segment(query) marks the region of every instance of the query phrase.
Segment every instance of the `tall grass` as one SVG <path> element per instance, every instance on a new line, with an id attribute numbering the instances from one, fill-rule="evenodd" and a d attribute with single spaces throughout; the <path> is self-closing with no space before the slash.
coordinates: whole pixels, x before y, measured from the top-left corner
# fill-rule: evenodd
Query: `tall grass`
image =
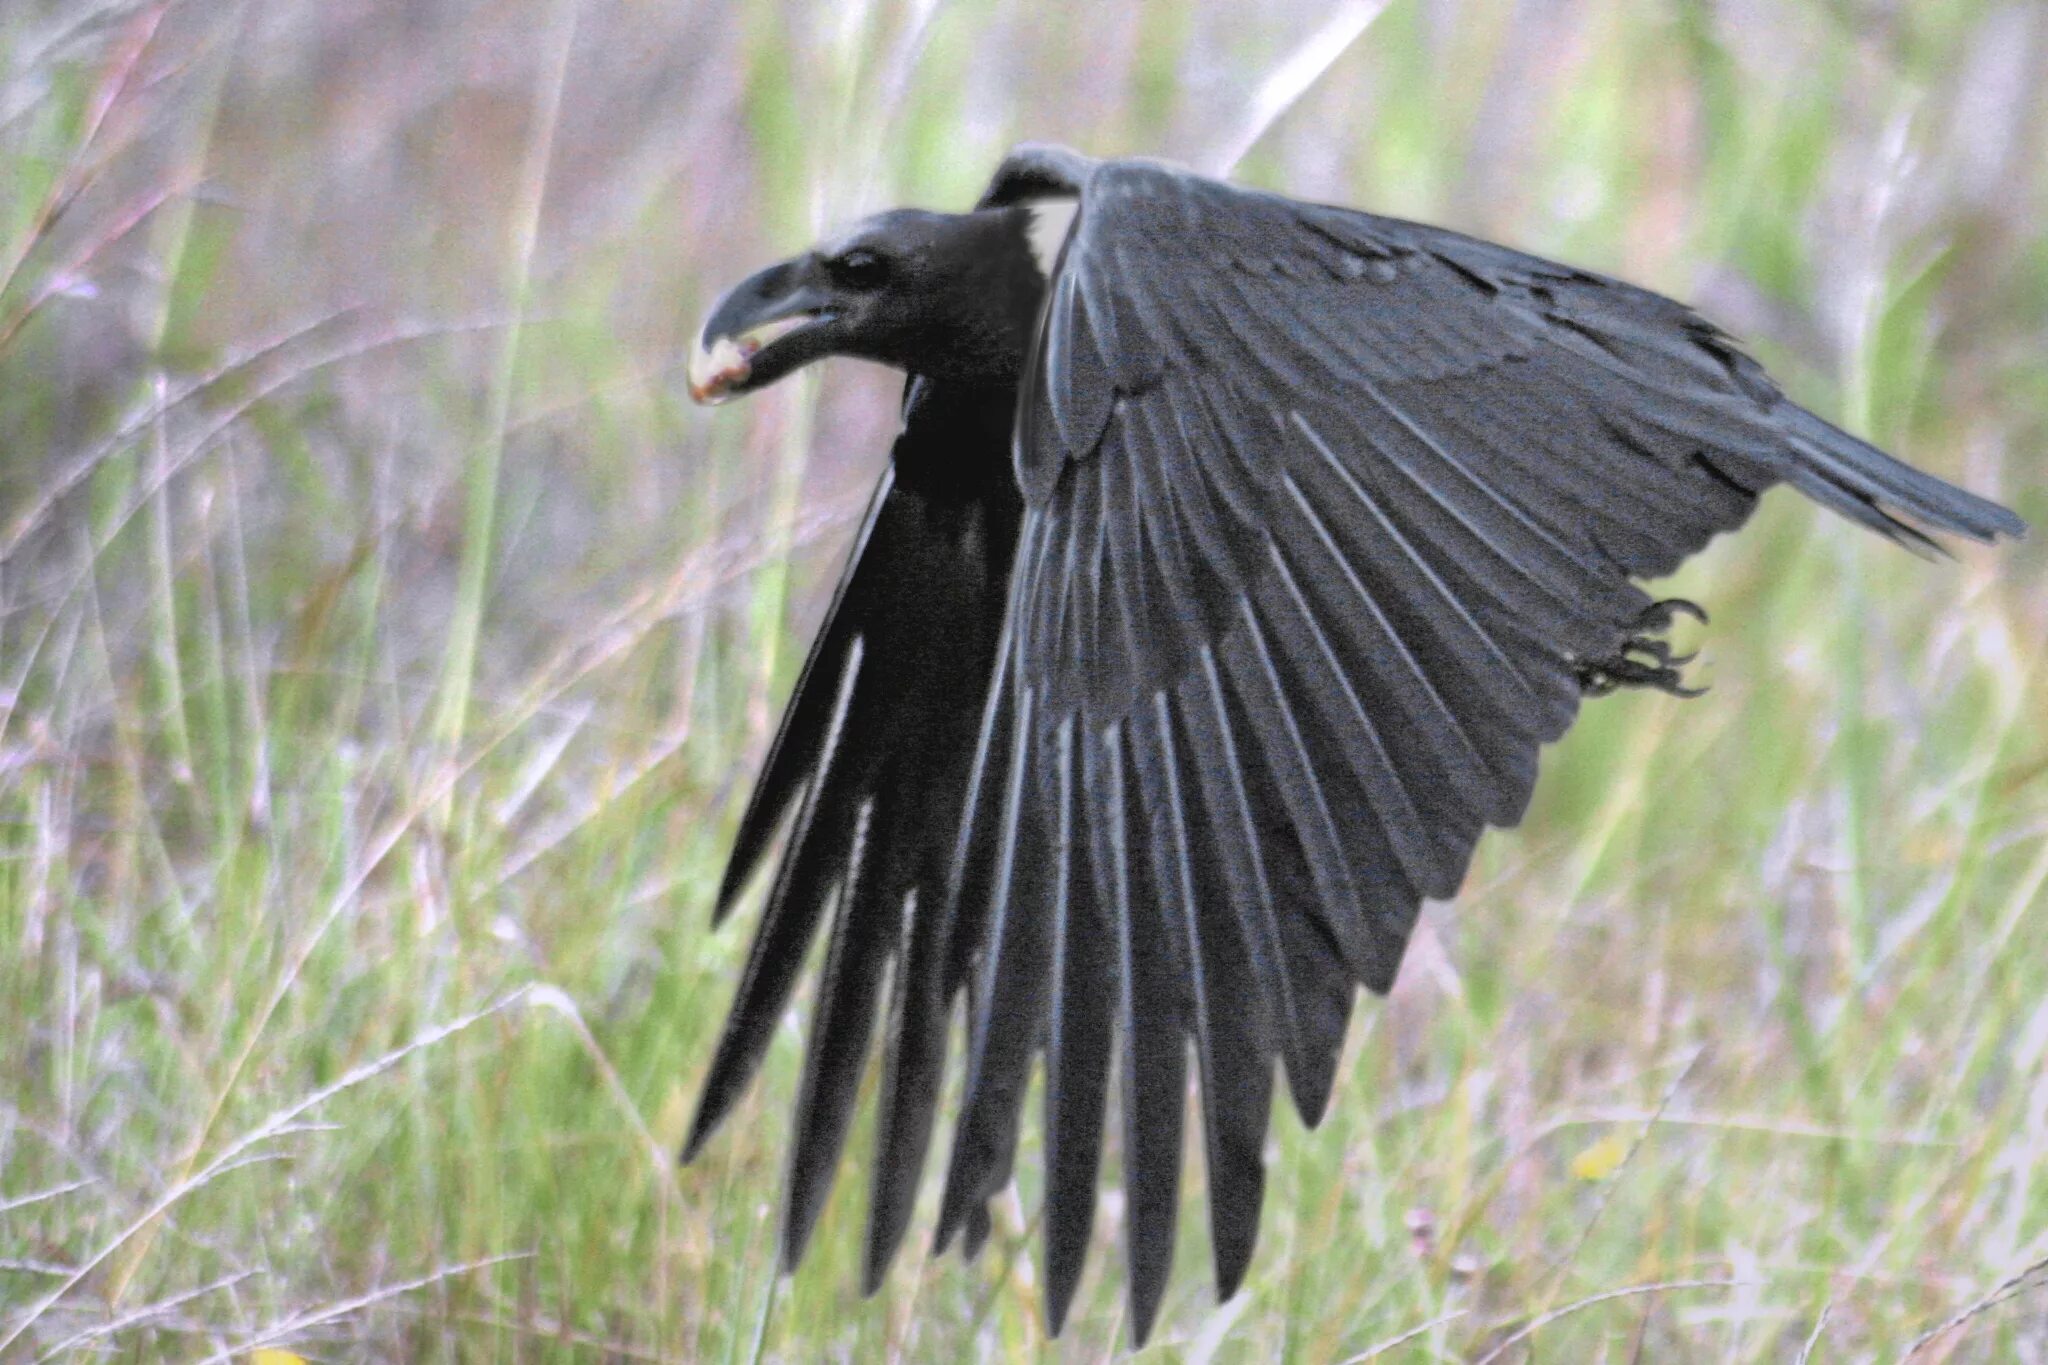
<path id="1" fill-rule="evenodd" d="M 0 8 L 0 1359 L 234 1359 L 264 1344 L 320 1359 L 790 1360 L 1105 1358 L 1123 1343 L 1116 1196 L 1067 1336 L 1047 1342 L 1038 1309 L 1036 1136 L 979 1262 L 907 1254 L 878 1297 L 856 1297 L 863 1181 L 844 1177 L 799 1274 L 777 1279 L 773 1239 L 799 1022 L 728 1129 L 692 1168 L 672 1161 L 735 976 L 745 931 L 709 932 L 706 911 L 731 822 L 894 421 L 894 379 L 846 363 L 710 416 L 681 402 L 676 366 L 709 292 L 854 213 L 900 200 L 962 205 L 1012 139 L 1204 161 L 1229 153 L 1290 61 L 1327 66 L 1239 163 L 1248 181 L 1456 225 L 1684 294 L 1746 338 L 1798 396 L 1929 467 L 2047 519 L 2048 17 L 2038 4 L 1397 0 L 1334 59 L 1344 5 L 1046 7 L 1007 1 L 725 5 L 543 0 L 476 6 L 18 0 Z M 1399 988 L 1359 1007 L 1334 1112 L 1314 1133 L 1276 1113 L 1262 1245 L 1244 1294 L 1219 1308 L 1208 1287 L 1198 1159 L 1155 1360 L 1672 1360 L 2048 1360 L 2048 897 L 2048 604 L 2041 543 L 1921 564 L 1782 494 L 1668 586 L 1710 606 L 1700 700 L 1602 700 L 1552 752 L 1524 828 L 1488 838 L 1460 897 L 1429 911 Z"/>

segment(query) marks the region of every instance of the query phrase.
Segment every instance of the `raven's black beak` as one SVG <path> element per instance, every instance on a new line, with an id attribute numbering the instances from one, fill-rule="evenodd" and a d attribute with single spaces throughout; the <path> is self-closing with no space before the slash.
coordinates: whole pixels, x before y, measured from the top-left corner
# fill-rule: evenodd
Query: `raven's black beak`
<path id="1" fill-rule="evenodd" d="M 691 397 L 699 403 L 715 403 L 765 385 L 830 352 L 839 315 L 834 296 L 815 257 L 806 255 L 761 271 L 728 291 L 714 306 L 691 357 L 688 374 Z"/>

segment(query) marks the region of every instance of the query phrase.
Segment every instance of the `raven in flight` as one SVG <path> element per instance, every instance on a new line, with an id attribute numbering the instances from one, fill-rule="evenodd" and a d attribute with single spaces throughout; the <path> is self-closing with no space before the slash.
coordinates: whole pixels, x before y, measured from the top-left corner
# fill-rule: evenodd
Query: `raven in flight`
<path id="1" fill-rule="evenodd" d="M 1235 1293 L 1256 1241 L 1275 1064 L 1307 1124 L 1325 1112 L 1356 985 L 1388 991 L 1423 898 L 1454 895 L 1483 828 L 1516 824 L 1530 798 L 1540 746 L 1564 733 L 1584 696 L 1631 684 L 1684 690 L 1662 632 L 1681 603 L 1652 601 L 1633 581 L 1667 574 L 1781 482 L 1908 548 L 1934 549 L 1929 529 L 1988 541 L 2024 530 L 2008 510 L 1914 469 L 1797 406 L 1723 333 L 1678 303 L 1629 285 L 1436 228 L 1249 191 L 1161 164 L 1026 145 L 1007 157 L 973 213 L 891 211 L 736 286 L 714 306 L 690 365 L 692 395 L 705 403 L 752 391 L 828 354 L 866 357 L 907 371 L 901 433 L 740 826 L 715 913 L 727 915 L 788 819 L 789 834 L 684 1153 L 692 1157 L 727 1115 L 763 1056 L 820 926 L 831 919 L 797 1102 L 781 1258 L 794 1267 L 826 1198 L 878 1025 L 882 1054 L 865 1283 L 875 1289 L 903 1238 L 930 1145 L 955 1001 L 965 995 L 968 1054 L 936 1237 L 978 1249 L 1012 1165 L 1033 1058 L 1044 1055 L 1044 1259 L 1050 1327 L 1060 1330 L 1090 1242 L 1110 1075 L 1119 1081 L 1131 1336 L 1147 1337 L 1173 1258 L 1190 1050 L 1197 1073 L 1218 1295 Z"/>

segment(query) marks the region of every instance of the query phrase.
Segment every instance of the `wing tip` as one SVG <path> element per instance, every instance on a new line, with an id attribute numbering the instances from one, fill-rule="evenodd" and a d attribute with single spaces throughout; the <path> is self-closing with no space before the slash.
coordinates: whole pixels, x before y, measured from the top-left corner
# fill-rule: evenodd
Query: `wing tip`
<path id="1" fill-rule="evenodd" d="M 871 1241 L 864 1257 L 861 1278 L 861 1293 L 864 1298 L 870 1298 L 877 1294 L 886 1282 L 894 1259 L 894 1247 L 879 1253 Z"/>
<path id="2" fill-rule="evenodd" d="M 974 1203 L 967 1213 L 962 1246 L 963 1257 L 970 1261 L 977 1258 L 992 1232 L 993 1222 L 989 1205 L 985 1200 Z"/>
<path id="3" fill-rule="evenodd" d="M 793 1275 L 800 1265 L 808 1239 L 809 1231 L 807 1227 L 800 1233 L 795 1230 L 795 1219 L 786 1220 L 783 1238 L 778 1258 L 778 1272 L 784 1276 Z"/>
<path id="4" fill-rule="evenodd" d="M 985 1197 L 968 1193 L 965 1181 L 957 1170 L 949 1173 L 941 1201 L 941 1207 L 933 1243 L 934 1255 L 942 1255 L 950 1249 L 956 1237 L 960 1239 L 962 1259 L 972 1260 L 977 1256 L 990 1231 L 992 1221 Z"/>
<path id="5" fill-rule="evenodd" d="M 1051 1261 L 1048 1266 L 1045 1311 L 1049 1337 L 1056 1339 L 1062 1334 L 1075 1296 L 1078 1290 L 1085 1263 L 1077 1260 L 1073 1262 Z"/>
<path id="6" fill-rule="evenodd" d="M 687 1166 L 694 1162 L 721 1126 L 729 1111 L 729 1102 L 722 1102 L 718 1097 L 720 1092 L 707 1082 L 679 1155 L 679 1165 Z"/>
<path id="7" fill-rule="evenodd" d="M 1248 1272 L 1257 1244 L 1264 1189 L 1264 1172 L 1262 1163 L 1240 1174 L 1249 1178 L 1241 1182 L 1233 1181 L 1228 1202 L 1219 1203 L 1217 1185 L 1213 1177 L 1210 1195 L 1212 1258 L 1218 1304 L 1226 1303 L 1239 1291 Z"/>
<path id="8" fill-rule="evenodd" d="M 1133 1350 L 1143 1348 L 1152 1333 L 1163 1301 L 1168 1278 L 1165 1273 L 1148 1274 L 1133 1266 L 1129 1276 L 1127 1298 L 1130 1343 Z"/>
<path id="9" fill-rule="evenodd" d="M 1217 1300 L 1219 1306 L 1228 1302 L 1240 1291 L 1250 1266 L 1251 1248 L 1248 1244 L 1240 1255 L 1233 1253 L 1227 1265 L 1219 1248 L 1215 1265 Z"/>
<path id="10" fill-rule="evenodd" d="M 779 1263 L 783 1274 L 793 1274 L 800 1264 L 830 1194 L 832 1169 L 829 1165 L 822 1170 L 800 1169 L 790 1178 L 782 1225 Z"/>
<path id="11" fill-rule="evenodd" d="M 1324 1074 L 1305 1066 L 1300 1068 L 1289 1067 L 1287 1076 L 1289 1092 L 1298 1116 L 1307 1129 L 1317 1129 L 1328 1113 L 1334 1089 L 1334 1071 Z"/>
<path id="12" fill-rule="evenodd" d="M 759 860 L 745 857 L 736 847 L 729 859 L 712 903 L 710 922 L 714 929 L 721 927 L 729 918 L 752 881 Z"/>

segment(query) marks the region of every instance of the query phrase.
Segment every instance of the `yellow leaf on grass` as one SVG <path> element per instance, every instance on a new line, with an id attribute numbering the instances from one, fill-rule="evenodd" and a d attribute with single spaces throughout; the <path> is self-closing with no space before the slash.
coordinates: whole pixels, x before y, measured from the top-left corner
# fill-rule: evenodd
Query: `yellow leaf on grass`
<path id="1" fill-rule="evenodd" d="M 1626 1159 L 1630 1150 L 1629 1145 L 1619 1134 L 1610 1133 L 1578 1153 L 1571 1162 L 1570 1171 L 1575 1178 L 1588 1181 L 1604 1180 L 1613 1175 Z"/>
<path id="2" fill-rule="evenodd" d="M 260 1348 L 250 1353 L 245 1359 L 247 1365 L 309 1365 L 304 1358 L 290 1351 L 276 1348 Z"/>

